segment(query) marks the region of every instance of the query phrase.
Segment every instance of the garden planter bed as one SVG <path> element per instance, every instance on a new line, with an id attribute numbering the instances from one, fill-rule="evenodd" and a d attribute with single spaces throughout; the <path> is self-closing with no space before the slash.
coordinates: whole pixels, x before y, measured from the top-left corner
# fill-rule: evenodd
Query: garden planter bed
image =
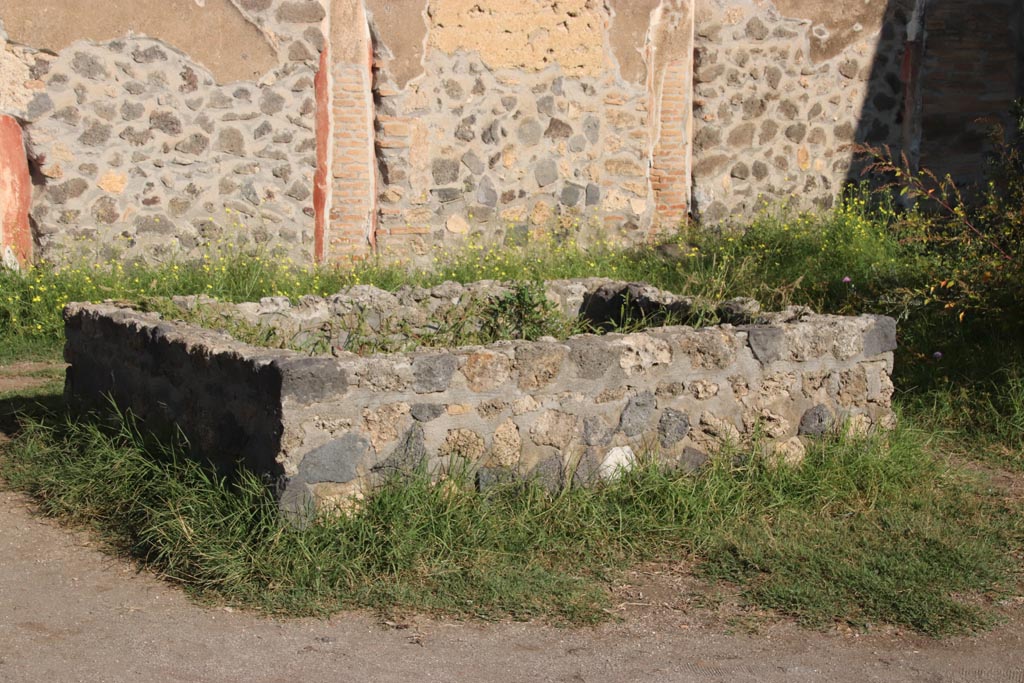
<path id="1" fill-rule="evenodd" d="M 895 347 L 895 321 L 883 316 L 846 317 L 814 314 L 800 308 L 762 315 L 750 301 L 727 302 L 719 312 L 734 323 L 701 328 L 668 324 L 631 333 L 579 334 L 565 340 L 501 341 L 492 344 L 357 355 L 346 350 L 342 338 L 357 317 L 364 337 L 396 338 L 396 320 L 409 335 L 421 334 L 439 316 L 457 319 L 466 302 L 509 292 L 500 282 L 465 286 L 448 283 L 432 290 L 407 288 L 395 294 L 364 287 L 324 299 L 308 297 L 293 305 L 276 298 L 238 306 L 186 297 L 176 301 L 184 313 L 200 306 L 251 326 L 272 326 L 290 338 L 321 339 L 322 355 L 243 344 L 227 334 L 114 304 L 70 304 L 66 309 L 67 398 L 88 405 L 104 405 L 110 398 L 154 429 L 180 428 L 193 454 L 226 471 L 239 464 L 272 479 L 285 510 L 341 502 L 360 496 L 387 474 L 423 467 L 437 475 L 454 466 L 469 468 L 481 488 L 503 481 L 535 477 L 551 489 L 600 481 L 646 456 L 689 471 L 699 468 L 725 444 L 759 439 L 767 456 L 798 462 L 806 440 L 841 422 L 859 430 L 891 422 L 892 352 Z M 582 314 L 594 327 L 611 326 L 625 311 L 653 323 L 686 319 L 693 309 L 691 300 L 640 285 L 593 279 L 545 283 L 546 294 L 563 314 Z"/>

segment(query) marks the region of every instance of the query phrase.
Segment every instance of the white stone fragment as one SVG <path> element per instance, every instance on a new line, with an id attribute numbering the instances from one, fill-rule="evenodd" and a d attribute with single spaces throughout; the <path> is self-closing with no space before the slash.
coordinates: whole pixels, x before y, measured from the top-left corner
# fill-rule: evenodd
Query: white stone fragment
<path id="1" fill-rule="evenodd" d="M 634 452 L 629 446 L 612 448 L 606 455 L 602 461 L 598 469 L 598 477 L 603 481 L 613 481 L 618 479 L 623 473 L 631 470 L 635 467 L 637 460 Z"/>

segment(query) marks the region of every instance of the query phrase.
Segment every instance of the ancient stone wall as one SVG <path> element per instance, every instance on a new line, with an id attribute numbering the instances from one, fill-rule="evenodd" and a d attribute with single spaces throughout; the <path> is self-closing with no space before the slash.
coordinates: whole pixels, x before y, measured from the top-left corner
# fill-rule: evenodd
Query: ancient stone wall
<path id="1" fill-rule="evenodd" d="M 633 241 L 644 239 L 658 218 L 649 172 L 651 150 L 657 131 L 651 120 L 652 92 L 660 92 L 662 75 L 638 58 L 647 41 L 654 3 L 638 3 L 644 7 L 580 0 L 556 3 L 539 0 L 519 3 L 436 0 L 406 16 L 405 25 L 397 25 L 385 7 L 376 6 L 371 16 L 377 54 L 375 90 L 380 174 L 379 245 L 384 249 L 423 255 L 429 246 L 457 242 L 474 233 L 495 242 L 522 240 L 529 232 L 557 227 L 584 236 Z M 688 182 L 683 164 L 674 176 L 664 175 L 663 186 L 675 185 L 679 197 L 665 211 L 685 209 Z M 424 46 L 418 70 L 401 57 L 412 32 Z M 682 120 L 671 133 L 674 152 L 684 158 L 688 146 Z M 668 55 L 690 41 L 675 36 L 658 40 Z"/>
<path id="2" fill-rule="evenodd" d="M 33 258 L 53 261 L 194 258 L 218 240 L 234 245 L 261 245 L 302 262 L 342 262 L 378 254 L 429 263 L 432 252 L 474 238 L 494 243 L 520 243 L 539 231 L 633 244 L 653 240 L 693 216 L 708 224 L 745 221 L 765 204 L 817 210 L 832 205 L 846 181 L 859 179 L 850 143 L 887 145 L 937 170 L 972 179 L 984 165 L 979 117 L 1003 115 L 1024 82 L 1020 3 L 996 0 L 977 6 L 941 0 L 524 0 L 143 0 L 129 5 L 108 0 L 10 0 L 0 10 L 0 110 L 21 125 L 34 185 L 30 211 Z M 2 245 L 15 255 L 26 251 L 12 242 L 20 227 L 0 230 Z"/>
<path id="3" fill-rule="evenodd" d="M 386 474 L 423 467 L 438 476 L 454 467 L 469 467 L 481 489 L 498 482 L 533 476 L 553 490 L 606 478 L 646 457 L 689 471 L 697 470 L 724 447 L 758 441 L 766 457 L 795 464 L 803 457 L 805 440 L 841 425 L 860 430 L 889 424 L 895 321 L 881 316 L 821 316 L 798 310 L 761 315 L 753 323 L 696 329 L 683 326 L 661 327 L 628 334 L 578 335 L 565 340 L 511 341 L 483 346 L 364 356 L 343 352 L 318 357 L 246 346 L 225 335 L 112 305 L 73 304 L 66 309 L 68 396 L 96 404 L 107 394 L 153 425 L 174 425 L 184 432 L 196 453 L 227 469 L 237 460 L 277 480 L 284 507 L 294 509 L 311 502 L 326 504 L 362 495 Z M 582 283 L 582 298 L 598 283 Z"/>
<path id="4" fill-rule="evenodd" d="M 137 257 L 155 261 L 199 257 L 211 244 L 244 245 L 270 243 L 302 263 L 311 261 L 313 245 L 312 179 L 316 164 L 313 79 L 322 39 L 323 8 L 315 2 L 284 0 L 242 0 L 237 7 L 222 1 L 205 10 L 187 2 L 199 22 L 205 12 L 230 13 L 239 26 L 233 61 L 202 48 L 201 38 L 181 42 L 212 61 L 210 68 L 178 47 L 152 37 L 119 37 L 98 42 L 66 36 L 58 54 L 19 47 L 4 54 L 27 66 L 27 72 L 8 79 L 6 108 L 24 122 L 30 157 L 37 171 L 30 217 L 33 224 L 37 259 L 59 262 L 83 258 L 90 261 Z M 28 33 L 39 24 L 19 22 L 32 8 L 15 7 L 0 12 L 3 23 Z M 63 22 L 74 19 L 74 8 L 64 7 Z M 113 19 L 112 31 L 127 30 Z M 270 70 L 257 74 L 252 71 L 270 64 Z M 81 11 L 91 17 L 96 12 L 85 7 Z"/>
<path id="5" fill-rule="evenodd" d="M 698 15 L 694 74 L 693 203 L 701 218 L 712 223 L 737 216 L 746 216 L 767 204 L 787 203 L 799 209 L 830 208 L 851 168 L 851 142 L 899 145 L 902 92 L 899 57 L 905 37 L 904 17 L 877 0 L 853 8 L 835 26 L 824 16 L 807 19 L 815 7 L 812 3 L 782 2 L 780 8 L 753 2 L 707 3 Z"/>

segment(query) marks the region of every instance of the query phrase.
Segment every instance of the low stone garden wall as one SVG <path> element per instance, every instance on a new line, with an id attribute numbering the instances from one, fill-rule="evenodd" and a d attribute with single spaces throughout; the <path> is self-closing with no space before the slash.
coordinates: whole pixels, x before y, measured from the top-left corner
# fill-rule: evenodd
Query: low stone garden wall
<path id="1" fill-rule="evenodd" d="M 560 342 L 553 338 L 360 356 L 335 346 L 325 356 L 251 346 L 225 334 L 115 304 L 70 304 L 66 309 L 67 397 L 88 404 L 104 404 L 107 396 L 154 428 L 178 428 L 194 453 L 226 471 L 239 463 L 274 480 L 284 509 L 345 502 L 361 496 L 386 475 L 423 466 L 438 476 L 452 467 L 470 467 L 480 488 L 504 481 L 534 476 L 552 490 L 604 480 L 646 456 L 687 471 L 696 471 L 724 445 L 760 439 L 767 456 L 794 463 L 802 459 L 806 440 L 844 421 L 858 431 L 890 423 L 895 322 L 884 316 L 845 317 L 815 314 L 800 308 L 762 315 L 753 302 L 739 300 L 718 307 L 721 316 L 734 322 L 706 328 L 670 325 L 630 333 L 580 334 Z M 234 306 L 234 314 L 309 330 L 343 314 L 360 300 L 360 319 L 388 320 L 398 312 L 459 306 L 476 293 L 509 291 L 499 283 L 464 286 L 448 283 L 432 290 L 406 289 L 394 294 L 363 288 L 324 299 L 309 298 L 293 305 L 278 299 Z M 601 280 L 547 282 L 546 291 L 564 313 L 579 312 L 598 328 L 632 307 L 654 322 L 671 312 L 685 320 L 693 301 L 645 286 Z M 205 303 L 188 297 L 177 302 L 185 309 Z"/>

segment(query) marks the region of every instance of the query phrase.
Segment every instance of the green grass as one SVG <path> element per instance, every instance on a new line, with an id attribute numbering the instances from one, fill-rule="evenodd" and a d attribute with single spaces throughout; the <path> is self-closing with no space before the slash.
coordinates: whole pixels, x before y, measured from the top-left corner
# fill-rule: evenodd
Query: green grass
<path id="1" fill-rule="evenodd" d="M 719 237 L 683 232 L 668 244 L 636 248 L 599 244 L 580 250 L 572 240 L 548 233 L 520 246 L 488 246 L 472 242 L 457 251 L 437 254 L 432 268 L 423 270 L 373 260 L 348 267 L 326 266 L 313 268 L 264 253 L 218 249 L 199 262 L 152 266 L 141 263 L 80 263 L 57 268 L 45 263 L 22 274 L 0 269 L 0 348 L 28 348 L 35 340 L 51 344 L 62 334 L 60 311 L 67 302 L 111 299 L 135 302 L 176 295 L 205 294 L 226 301 L 252 301 L 264 296 L 286 296 L 294 299 L 309 294 L 324 296 L 354 284 L 372 284 L 388 290 L 407 284 L 431 286 L 446 280 L 465 282 L 487 279 L 530 281 L 562 278 L 599 276 L 645 282 L 679 293 L 717 301 L 731 296 L 755 296 L 771 306 L 799 303 L 834 310 L 850 304 L 850 288 L 841 282 L 843 277 L 852 277 L 856 287 L 883 286 L 891 279 L 910 280 L 924 275 L 910 273 L 913 266 L 907 251 L 887 228 L 893 217 L 874 213 L 863 201 L 850 200 L 837 211 L 820 216 L 763 216 L 743 235 Z"/>
<path id="2" fill-rule="evenodd" d="M 701 574 L 738 583 L 751 601 L 817 626 L 839 620 L 855 624 L 894 623 L 937 635 L 984 628 L 992 618 L 974 598 L 996 595 L 1010 584 L 1014 569 L 1005 549 L 1021 545 L 1018 511 L 928 454 L 928 436 L 907 424 L 888 435 L 816 443 L 801 468 L 773 468 L 753 458 L 748 466 L 731 467 L 729 456 L 698 477 L 672 475 L 647 465 L 611 485 L 549 497 L 542 489 L 519 486 L 480 495 L 460 485 L 436 486 L 425 477 L 387 483 L 357 514 L 322 516 L 317 524 L 297 526 L 283 520 L 261 481 L 243 474 L 234 482 L 218 480 L 201 467 L 175 457 L 171 449 L 147 443 L 126 424 L 107 430 L 94 421 L 32 420 L 2 456 L 0 470 L 9 485 L 35 496 L 44 513 L 92 527 L 110 544 L 204 599 L 286 615 L 323 614 L 348 607 L 407 608 L 486 618 L 543 618 L 577 624 L 608 619 L 608 584 L 618 571 L 640 561 L 698 558 Z"/>
<path id="3" fill-rule="evenodd" d="M 62 333 L 60 310 L 67 301 L 113 299 L 151 302 L 170 295 L 205 293 L 227 301 L 331 293 L 346 285 L 370 283 L 385 288 L 490 278 L 525 281 L 590 275 L 640 281 L 707 300 L 753 295 L 771 308 L 797 303 L 837 313 L 881 312 L 899 317 L 900 342 L 894 378 L 902 420 L 891 435 L 814 444 L 802 468 L 732 467 L 728 457 L 697 479 L 671 476 L 647 466 L 612 486 L 549 497 L 537 488 L 511 489 L 481 496 L 455 486 L 433 486 L 425 479 L 391 483 L 371 497 L 357 516 L 325 518 L 301 529 L 282 520 L 261 482 L 248 478 L 224 482 L 116 423 L 67 417 L 54 387 L 0 396 L 0 418 L 6 431 L 21 430 L 0 455 L 0 476 L 38 500 L 43 511 L 94 528 L 108 543 L 206 599 L 283 614 L 323 614 L 347 607 L 408 608 L 488 618 L 540 618 L 587 624 L 607 618 L 608 587 L 618 572 L 639 561 L 691 559 L 706 578 L 736 582 L 750 601 L 819 626 L 839 619 L 857 625 L 887 622 L 938 635 L 984 628 L 994 617 L 987 600 L 1012 586 L 1024 547 L 1019 504 L 946 462 L 976 461 L 1017 472 L 1024 471 L 1024 322 L 1017 297 L 1000 295 L 988 306 L 949 308 L 959 300 L 929 294 L 957 268 L 950 253 L 913 237 L 907 217 L 854 196 L 834 211 L 820 216 L 763 215 L 742 233 L 682 232 L 667 244 L 629 250 L 600 244 L 586 250 L 552 235 L 514 248 L 470 244 L 458 252 L 441 254 L 428 272 L 370 261 L 350 268 L 305 268 L 261 254 L 219 253 L 193 265 L 89 264 L 57 270 L 43 265 L 22 275 L 0 270 L 0 361 L 58 358 Z"/>

